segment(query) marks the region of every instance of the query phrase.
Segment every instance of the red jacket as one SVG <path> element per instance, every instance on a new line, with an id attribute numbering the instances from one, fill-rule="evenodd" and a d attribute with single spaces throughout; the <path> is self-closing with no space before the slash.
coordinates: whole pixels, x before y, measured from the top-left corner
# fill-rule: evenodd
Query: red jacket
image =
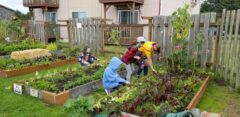
<path id="1" fill-rule="evenodd" d="M 133 57 L 135 56 L 138 50 L 138 48 L 136 47 L 130 47 L 123 57 L 122 60 L 125 64 L 130 64 L 132 59 L 135 59 Z"/>

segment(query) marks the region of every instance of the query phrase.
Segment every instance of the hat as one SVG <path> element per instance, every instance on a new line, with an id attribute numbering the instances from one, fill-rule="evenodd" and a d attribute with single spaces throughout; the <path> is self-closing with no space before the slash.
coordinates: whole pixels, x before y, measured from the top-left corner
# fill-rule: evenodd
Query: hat
<path id="1" fill-rule="evenodd" d="M 139 37 L 137 37 L 137 42 L 145 42 L 148 41 L 144 38 L 146 37 L 141 36 Z"/>

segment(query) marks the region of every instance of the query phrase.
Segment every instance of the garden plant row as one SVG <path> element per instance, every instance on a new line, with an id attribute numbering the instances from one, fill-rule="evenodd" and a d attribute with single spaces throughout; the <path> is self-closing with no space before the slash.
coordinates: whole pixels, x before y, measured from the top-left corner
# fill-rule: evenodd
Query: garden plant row
<path id="1" fill-rule="evenodd" d="M 167 72 L 163 69 L 158 69 L 159 73 L 154 74 L 150 76 L 143 78 L 131 84 L 116 91 L 111 94 L 104 97 L 98 100 L 93 106 L 93 110 L 88 113 L 92 115 L 101 114 L 105 114 L 109 115 L 120 116 L 121 112 L 125 112 L 137 115 L 144 116 L 161 116 L 165 115 L 169 112 L 178 112 L 193 108 L 197 104 L 204 92 L 207 86 L 209 80 L 208 75 L 204 70 L 198 70 L 193 76 L 191 72 Z"/>
<path id="2" fill-rule="evenodd" d="M 73 64 L 77 63 L 77 59 L 72 57 L 65 58 L 67 57 L 63 56 L 52 56 L 50 57 L 40 57 L 32 59 L 17 60 L 9 59 L 0 59 L 0 76 L 3 77 L 10 77 L 15 76 L 22 75 L 45 69 L 55 68 L 58 67 L 63 66 L 67 64 Z"/>
<path id="3" fill-rule="evenodd" d="M 17 51 L 30 49 L 41 48 L 45 48 L 45 44 L 44 46 L 40 41 L 35 40 L 31 38 L 28 38 L 20 42 L 3 43 L 1 43 L 0 50 L 0 56 L 10 55 L 12 53 L 10 52 Z"/>
<path id="4" fill-rule="evenodd" d="M 40 76 L 37 72 L 35 78 L 25 81 L 20 81 L 16 83 L 13 84 L 13 89 L 15 93 L 31 95 L 32 96 L 37 97 L 41 99 L 48 104 L 59 105 L 63 104 L 68 98 L 75 98 L 79 96 L 80 95 L 85 95 L 99 88 L 102 84 L 101 85 L 101 80 L 104 69 L 105 68 L 99 65 L 91 65 L 93 66 L 81 67 L 67 68 L 66 70 L 58 72 L 50 73 L 44 76 Z"/>

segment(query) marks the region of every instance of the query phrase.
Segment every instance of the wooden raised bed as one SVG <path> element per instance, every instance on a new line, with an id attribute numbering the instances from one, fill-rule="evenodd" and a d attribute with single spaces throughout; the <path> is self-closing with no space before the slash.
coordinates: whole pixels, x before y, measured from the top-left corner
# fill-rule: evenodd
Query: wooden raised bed
<path id="1" fill-rule="evenodd" d="M 19 69 L 9 71 L 7 70 L 0 70 L 0 77 L 10 77 L 22 75 L 38 71 L 48 69 L 54 68 L 66 65 L 67 64 L 75 64 L 77 63 L 77 59 L 72 59 L 70 60 L 64 60 L 52 62 L 51 64 L 41 65 L 32 66 Z"/>
<path id="2" fill-rule="evenodd" d="M 203 95 L 208 85 L 209 81 L 209 77 L 207 77 L 204 81 L 200 88 L 198 90 L 196 94 L 195 94 L 193 98 L 190 102 L 186 108 L 191 111 L 191 109 L 195 108 Z M 124 112 L 120 113 L 124 116 L 135 117 L 140 117 L 140 116 Z"/>
<path id="3" fill-rule="evenodd" d="M 203 95 L 208 85 L 209 81 L 209 77 L 207 77 L 204 81 L 203 83 L 193 98 L 189 104 L 188 103 L 187 109 L 190 110 L 196 107 L 198 103 Z"/>
<path id="4" fill-rule="evenodd" d="M 86 95 L 94 91 L 100 87 L 102 86 L 102 80 L 97 80 L 90 82 L 86 84 L 81 85 L 66 91 L 59 93 L 58 94 L 47 91 L 35 89 L 29 86 L 16 83 L 14 83 L 22 86 L 22 94 L 28 95 L 39 98 L 40 99 L 46 103 L 48 104 L 55 105 L 63 105 L 67 99 L 68 100 L 70 98 L 75 98 L 79 96 L 80 95 Z M 14 87 L 13 90 L 14 92 Z"/>

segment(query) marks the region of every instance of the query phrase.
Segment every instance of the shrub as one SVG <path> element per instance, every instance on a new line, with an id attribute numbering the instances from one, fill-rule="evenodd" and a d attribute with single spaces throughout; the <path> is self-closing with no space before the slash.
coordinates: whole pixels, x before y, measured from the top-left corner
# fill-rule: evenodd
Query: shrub
<path id="1" fill-rule="evenodd" d="M 5 21 L 0 21 L 0 41 L 3 41 L 7 35 L 8 31 L 7 32 L 8 23 Z"/>
<path id="2" fill-rule="evenodd" d="M 55 43 L 51 43 L 47 45 L 46 49 L 52 51 L 57 50 L 58 49 L 56 44 Z"/>
<path id="3" fill-rule="evenodd" d="M 89 114 L 87 113 L 93 110 L 94 98 L 91 96 L 87 97 L 83 97 L 81 96 L 77 99 L 71 99 L 67 101 L 64 105 L 64 113 L 65 113 L 67 117 L 75 117 L 86 116 Z"/>

